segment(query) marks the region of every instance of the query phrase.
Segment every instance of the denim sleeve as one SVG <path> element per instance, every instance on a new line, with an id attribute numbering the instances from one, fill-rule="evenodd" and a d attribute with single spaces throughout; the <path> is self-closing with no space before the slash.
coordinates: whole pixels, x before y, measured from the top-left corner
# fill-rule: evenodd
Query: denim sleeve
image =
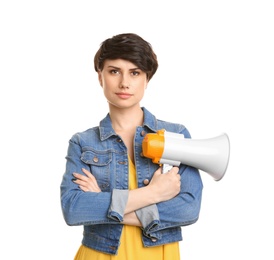
<path id="1" fill-rule="evenodd" d="M 110 208 L 108 213 L 108 217 L 114 220 L 121 222 L 123 221 L 123 218 L 125 209 L 128 199 L 128 195 L 129 191 L 127 190 L 123 190 L 113 189 L 112 194 L 112 198 Z"/>
<path id="2" fill-rule="evenodd" d="M 136 210 L 135 212 L 143 227 L 145 231 L 147 231 L 152 227 L 154 228 L 159 222 L 159 213 L 156 204 L 153 204 L 146 207 Z"/>
<path id="3" fill-rule="evenodd" d="M 198 219 L 201 206 L 201 203 L 203 186 L 199 172 L 196 168 L 181 166 L 180 169 L 179 174 L 181 174 L 181 191 L 177 196 L 170 200 L 159 203 L 157 205 L 161 222 L 161 226 L 157 228 L 160 229 L 177 226 L 182 226 L 189 225 L 195 223 Z"/>
<path id="4" fill-rule="evenodd" d="M 128 195 L 129 191 L 127 190 L 122 190 L 114 189 L 112 193 L 112 200 L 108 215 L 108 217 L 119 222 L 122 222 L 126 205 L 128 199 Z M 156 223 L 157 225 L 159 221 L 159 215 L 158 210 L 156 204 L 155 204 L 136 210 L 135 212 L 137 216 L 141 223 L 144 230 L 149 230 L 151 226 L 155 227 Z"/>
<path id="5" fill-rule="evenodd" d="M 112 192 L 85 192 L 80 189 L 79 186 L 72 181 L 74 177 L 73 172 L 81 173 L 83 174 L 81 169 L 84 168 L 88 169 L 87 165 L 81 160 L 81 153 L 82 155 L 81 147 L 78 135 L 74 135 L 69 142 L 68 152 L 66 158 L 66 170 L 63 176 L 60 188 L 61 194 L 61 205 L 64 218 L 67 224 L 71 226 L 76 225 L 89 225 L 106 223 L 111 224 L 117 224 L 117 221 L 112 220 L 108 217 L 108 213 L 112 200 Z"/>

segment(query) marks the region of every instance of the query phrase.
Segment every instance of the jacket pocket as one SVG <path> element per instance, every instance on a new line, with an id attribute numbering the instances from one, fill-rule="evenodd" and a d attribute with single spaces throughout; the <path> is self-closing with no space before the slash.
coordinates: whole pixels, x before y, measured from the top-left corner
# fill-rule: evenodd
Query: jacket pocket
<path id="1" fill-rule="evenodd" d="M 112 160 L 112 153 L 110 150 L 100 151 L 90 150 L 86 150 L 85 152 L 84 150 L 81 156 L 81 159 L 84 163 L 96 166 L 105 166 L 109 164 Z"/>
<path id="2" fill-rule="evenodd" d="M 83 150 L 81 157 L 81 160 L 90 167 L 90 170 L 93 175 L 96 179 L 97 182 L 99 186 L 102 191 L 109 191 L 111 187 L 111 174 L 112 164 L 111 164 L 113 155 L 111 150 L 106 150 L 102 151 L 94 150 L 90 148 Z"/>

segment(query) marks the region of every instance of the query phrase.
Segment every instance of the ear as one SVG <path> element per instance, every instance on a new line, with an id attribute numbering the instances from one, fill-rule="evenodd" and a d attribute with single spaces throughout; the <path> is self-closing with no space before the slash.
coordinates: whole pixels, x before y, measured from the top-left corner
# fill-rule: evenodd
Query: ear
<path id="1" fill-rule="evenodd" d="M 98 71 L 98 78 L 100 86 L 102 87 L 102 76 L 101 71 Z"/>

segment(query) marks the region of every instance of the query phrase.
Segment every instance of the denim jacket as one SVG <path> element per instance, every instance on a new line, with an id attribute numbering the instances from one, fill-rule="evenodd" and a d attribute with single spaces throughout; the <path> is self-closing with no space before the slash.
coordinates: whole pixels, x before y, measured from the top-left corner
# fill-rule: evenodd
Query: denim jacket
<path id="1" fill-rule="evenodd" d="M 100 125 L 79 133 L 74 134 L 70 140 L 66 158 L 66 169 L 61 184 L 61 205 L 64 218 L 68 225 L 84 225 L 82 245 L 110 254 L 117 254 L 123 225 L 123 217 L 128 195 L 128 169 L 129 165 L 127 149 L 121 138 L 115 132 L 112 126 L 110 118 L 108 114 L 100 123 Z M 137 210 L 136 214 L 142 225 L 142 240 L 145 247 L 155 246 L 182 240 L 181 226 L 192 224 L 198 220 L 200 210 L 203 186 L 199 171 L 195 168 L 180 164 L 179 171 L 181 178 L 181 189 L 179 194 L 171 200 L 166 201 Z M 159 120 L 143 107 L 144 121 L 143 126 L 137 127 L 134 139 L 134 150 L 136 174 L 138 187 L 145 186 L 159 167 L 158 164 L 153 163 L 151 159 L 142 156 L 142 141 L 146 133 L 152 133 L 164 128 L 168 131 L 183 134 L 186 138 L 190 138 L 189 132 L 183 125 L 171 123 Z M 89 170 L 95 177 L 102 192 L 84 192 L 73 181 L 73 172 L 82 173 L 82 168 Z"/>

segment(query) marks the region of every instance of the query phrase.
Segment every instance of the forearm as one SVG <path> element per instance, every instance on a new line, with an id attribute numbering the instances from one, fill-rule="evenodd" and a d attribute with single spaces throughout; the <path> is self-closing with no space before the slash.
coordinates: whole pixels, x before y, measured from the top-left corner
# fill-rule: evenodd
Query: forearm
<path id="1" fill-rule="evenodd" d="M 173 167 L 168 173 L 162 174 L 160 168 L 154 173 L 153 177 L 150 182 L 147 186 L 132 190 L 129 191 L 128 194 L 127 202 L 125 206 L 124 213 L 126 214 L 142 208 L 146 207 L 150 205 L 169 200 L 175 197 L 180 191 L 180 187 L 181 185 L 180 180 L 180 176 L 178 173 L 179 167 Z"/>
<path id="2" fill-rule="evenodd" d="M 141 223 L 137 217 L 135 212 L 130 212 L 132 213 L 125 214 L 123 220 L 123 222 L 121 223 L 128 225 L 137 226 L 141 227 L 142 226 Z"/>
<path id="3" fill-rule="evenodd" d="M 157 198 L 155 194 L 150 188 L 149 186 L 145 186 L 147 187 L 137 188 L 139 189 L 130 190 L 128 194 L 128 198 L 126 206 L 124 212 L 124 214 L 127 214 L 135 211 L 141 208 L 143 208 L 152 204 L 158 203 L 157 202 Z"/>

